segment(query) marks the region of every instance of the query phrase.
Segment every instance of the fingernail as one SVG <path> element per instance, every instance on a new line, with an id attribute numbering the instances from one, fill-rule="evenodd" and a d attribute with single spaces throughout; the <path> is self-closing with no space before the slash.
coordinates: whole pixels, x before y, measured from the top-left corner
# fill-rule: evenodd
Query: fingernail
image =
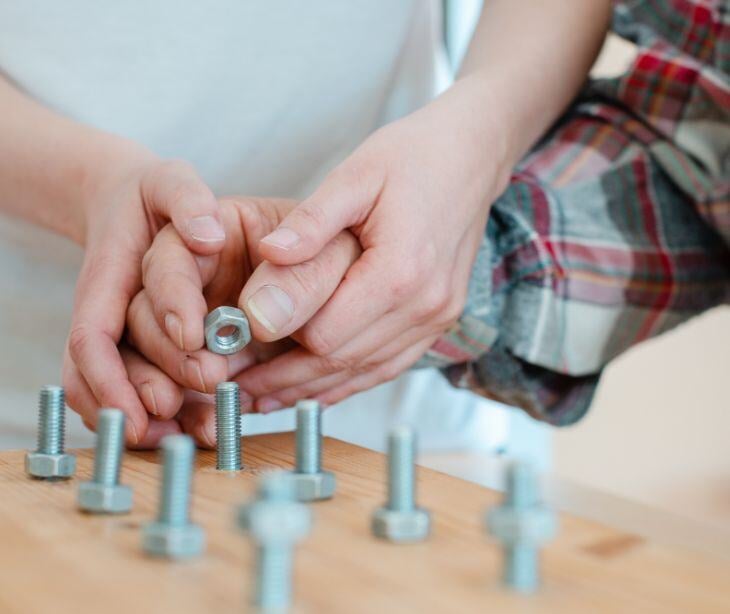
<path id="1" fill-rule="evenodd" d="M 164 320 L 166 330 L 170 338 L 177 344 L 180 349 L 184 349 L 182 321 L 175 313 L 166 313 Z"/>
<path id="2" fill-rule="evenodd" d="M 282 227 L 277 229 L 268 235 L 264 237 L 261 241 L 278 248 L 287 250 L 297 245 L 300 241 L 300 237 L 297 233 L 290 229 Z"/>
<path id="3" fill-rule="evenodd" d="M 219 221 L 214 216 L 201 216 L 193 218 L 188 222 L 188 231 L 191 237 L 198 241 L 205 242 L 217 242 L 225 239 L 225 230 Z"/>
<path id="4" fill-rule="evenodd" d="M 145 405 L 150 413 L 158 417 L 159 413 L 153 388 L 150 383 L 146 382 L 140 386 L 140 394 L 144 399 Z"/>
<path id="5" fill-rule="evenodd" d="M 294 306 L 292 301 L 288 294 L 276 286 L 270 285 L 265 285 L 255 292 L 249 299 L 247 303 L 248 308 L 257 320 L 268 330 L 272 333 L 275 333 L 282 329 L 292 318 L 294 310 Z"/>
<path id="6" fill-rule="evenodd" d="M 280 409 L 284 406 L 280 402 L 274 399 L 265 399 L 258 400 L 257 405 L 258 411 L 261 413 L 269 413 Z"/>
<path id="7" fill-rule="evenodd" d="M 183 361 L 183 371 L 187 379 L 194 384 L 196 381 L 198 385 L 197 390 L 202 392 L 206 392 L 206 387 L 199 361 L 196 359 L 188 358 Z"/>

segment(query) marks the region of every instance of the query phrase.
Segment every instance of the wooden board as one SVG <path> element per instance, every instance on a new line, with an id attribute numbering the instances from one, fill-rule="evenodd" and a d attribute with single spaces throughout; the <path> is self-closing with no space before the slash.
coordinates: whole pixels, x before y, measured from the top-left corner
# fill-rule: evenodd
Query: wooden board
<path id="1" fill-rule="evenodd" d="M 296 552 L 295 613 L 415 612 L 569 612 L 730 612 L 730 561 L 648 542 L 590 521 L 561 514 L 560 536 L 543 551 L 544 587 L 536 594 L 525 598 L 500 587 L 500 547 L 488 539 L 483 530 L 484 510 L 500 501 L 500 495 L 476 485 L 426 469 L 419 470 L 419 503 L 433 511 L 434 533 L 429 541 L 415 545 L 392 545 L 370 537 L 370 514 L 385 498 L 385 459 L 383 455 L 328 438 L 325 443 L 324 467 L 337 473 L 338 489 L 334 500 L 314 504 L 315 530 Z M 234 506 L 252 494 L 256 474 L 271 467 L 291 467 L 295 456 L 292 433 L 245 438 L 245 471 L 233 476 L 215 472 L 212 452 L 199 452 L 195 477 L 193 518 L 207 529 L 207 554 L 194 561 L 178 563 L 145 558 L 140 547 L 140 526 L 154 516 L 158 498 L 159 460 L 156 453 L 127 453 L 122 480 L 134 487 L 135 504 L 132 514 L 119 517 L 89 516 L 76 511 L 75 504 L 78 481 L 90 477 L 93 452 L 79 451 L 77 479 L 52 483 L 27 479 L 23 469 L 23 451 L 0 453 L 0 613 L 154 612 L 158 613 L 247 612 L 253 561 L 250 545 L 234 526 Z"/>

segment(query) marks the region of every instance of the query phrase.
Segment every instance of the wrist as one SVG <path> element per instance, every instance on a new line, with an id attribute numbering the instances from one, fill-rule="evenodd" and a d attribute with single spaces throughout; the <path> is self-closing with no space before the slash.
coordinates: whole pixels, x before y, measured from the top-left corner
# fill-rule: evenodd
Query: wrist
<path id="1" fill-rule="evenodd" d="M 135 142 L 118 136 L 96 131 L 81 145 L 80 157 L 75 168 L 69 173 L 72 186 L 68 203 L 69 210 L 73 212 L 74 224 L 69 237 L 80 244 L 85 244 L 88 228 L 113 197 L 113 191 L 134 177 L 141 175 L 143 169 L 158 162 L 159 158 L 144 146 Z"/>

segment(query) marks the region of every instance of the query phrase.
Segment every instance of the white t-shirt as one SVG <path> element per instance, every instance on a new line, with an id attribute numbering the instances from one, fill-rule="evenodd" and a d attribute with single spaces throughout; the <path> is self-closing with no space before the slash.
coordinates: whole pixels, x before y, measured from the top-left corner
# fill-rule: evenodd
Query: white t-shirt
<path id="1" fill-rule="evenodd" d="M 60 3 L 27 0 L 0 4 L 0 71 L 18 87 L 47 106 L 81 122 L 140 141 L 161 156 L 190 160 L 217 195 L 238 194 L 302 198 L 311 192 L 330 169 L 355 149 L 374 129 L 426 103 L 448 79 L 441 44 L 440 3 L 434 0 L 342 0 L 252 2 L 221 0 L 213 4 L 162 0 L 102 3 L 91 0 L 70 0 Z M 61 239 L 19 222 L 0 218 L 0 336 L 0 446 L 30 445 L 35 430 L 37 389 L 44 383 L 58 382 L 64 341 L 70 319 L 73 287 L 81 259 L 80 251 Z M 437 372 L 428 371 L 409 375 L 342 403 L 325 417 L 325 429 L 338 436 L 379 448 L 385 425 L 404 419 L 418 426 L 424 447 L 458 447 L 486 442 L 484 403 L 467 392 L 452 390 Z M 252 416 L 245 419 L 247 432 L 290 427 L 292 415 Z M 72 442 L 81 429 L 78 419 L 71 419 Z"/>

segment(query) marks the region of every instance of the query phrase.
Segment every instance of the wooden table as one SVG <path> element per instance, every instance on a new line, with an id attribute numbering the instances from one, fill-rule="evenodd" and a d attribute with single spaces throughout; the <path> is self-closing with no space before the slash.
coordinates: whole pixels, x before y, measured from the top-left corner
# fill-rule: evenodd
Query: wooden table
<path id="1" fill-rule="evenodd" d="M 371 538 L 369 527 L 370 514 L 385 498 L 385 460 L 383 455 L 328 438 L 325 443 L 324 467 L 337 473 L 338 489 L 333 501 L 314 504 L 315 530 L 297 550 L 295 564 L 295 612 L 311 613 L 404 612 L 730 612 L 730 560 L 662 545 L 589 521 L 561 513 L 559 536 L 543 552 L 544 587 L 534 596 L 514 595 L 499 585 L 501 551 L 483 532 L 483 512 L 502 497 L 493 491 L 428 469 L 419 470 L 419 502 L 433 512 L 434 532 L 427 542 L 415 545 L 394 545 Z M 252 494 L 257 473 L 272 467 L 291 467 L 294 459 L 293 433 L 248 437 L 244 440 L 246 471 L 231 476 L 214 471 L 214 453 L 198 453 L 192 517 L 207 530 L 208 552 L 193 562 L 169 562 L 145 558 L 140 547 L 140 526 L 154 516 L 158 498 L 159 460 L 156 453 L 127 453 L 122 480 L 134 487 L 135 504 L 132 514 L 114 517 L 88 516 L 75 510 L 77 482 L 90 476 L 93 452 L 79 450 L 77 478 L 66 483 L 29 480 L 23 472 L 23 451 L 0 452 L 0 613 L 154 612 L 158 613 L 247 612 L 253 561 L 250 545 L 234 526 L 234 506 Z"/>

